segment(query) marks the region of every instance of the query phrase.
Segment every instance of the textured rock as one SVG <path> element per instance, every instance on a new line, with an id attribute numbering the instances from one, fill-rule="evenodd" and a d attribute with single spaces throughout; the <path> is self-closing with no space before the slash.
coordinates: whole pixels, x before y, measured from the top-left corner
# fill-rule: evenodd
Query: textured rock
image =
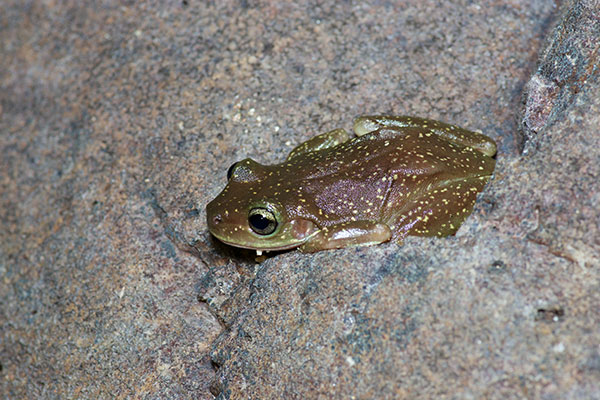
<path id="1" fill-rule="evenodd" d="M 148 2 L 83 6 L 78 2 L 4 2 L 0 6 L 0 301 L 0 396 L 8 398 L 347 398 L 597 398 L 600 391 L 599 271 L 600 84 L 598 80 L 598 5 L 594 1 L 567 3 L 559 11 L 548 1 L 467 2 L 400 1 L 392 2 Z M 256 265 L 250 252 L 234 250 L 212 240 L 206 232 L 204 206 L 223 187 L 228 165 L 248 155 L 264 163 L 276 162 L 297 143 L 336 126 L 350 129 L 353 116 L 376 113 L 415 114 L 482 130 L 499 141 L 497 172 L 458 236 L 444 239 L 411 238 L 404 243 L 313 254 L 282 253 Z M 559 68 L 576 55 L 573 75 Z M 526 122 L 524 136 L 519 133 L 519 120 Z"/>
<path id="2" fill-rule="evenodd" d="M 526 92 L 527 100 L 524 115 L 524 132 L 529 140 L 527 150 L 531 145 L 531 139 L 542 130 L 551 126 L 554 122 L 561 121 L 567 108 L 575 101 L 578 93 L 586 88 L 590 79 L 594 80 L 599 73 L 600 44 L 598 40 L 600 36 L 600 5 L 597 0 L 582 0 L 565 3 L 562 19 L 550 37 L 549 42 L 541 58 L 536 72 L 528 83 Z"/>

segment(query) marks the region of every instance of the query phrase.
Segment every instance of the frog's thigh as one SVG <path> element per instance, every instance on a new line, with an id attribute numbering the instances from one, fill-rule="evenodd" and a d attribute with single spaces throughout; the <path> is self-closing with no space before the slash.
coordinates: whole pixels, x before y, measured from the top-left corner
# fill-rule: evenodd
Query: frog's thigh
<path id="1" fill-rule="evenodd" d="M 289 154 L 287 158 L 288 160 L 297 156 L 300 155 L 332 147 L 345 142 L 350 139 L 350 135 L 345 130 L 340 128 L 316 136 L 302 143 L 293 149 Z"/>
<path id="2" fill-rule="evenodd" d="M 419 197 L 412 199 L 409 203 L 402 207 L 402 212 L 394 215 L 392 210 L 389 225 L 392 226 L 394 239 L 400 240 L 407 235 L 424 236 L 446 236 L 454 234 L 472 211 L 478 193 L 482 190 L 490 177 L 475 177 L 452 181 L 443 186 L 437 187 Z"/>
<path id="3" fill-rule="evenodd" d="M 354 132 L 359 136 L 384 128 L 395 128 L 398 132 L 402 132 L 402 128 L 420 128 L 435 134 L 444 139 L 452 143 L 473 148 L 486 155 L 492 157 L 496 152 L 496 144 L 492 139 L 482 134 L 464 129 L 455 125 L 448 124 L 435 120 L 406 116 L 362 116 L 356 119 L 354 123 Z"/>
<path id="4" fill-rule="evenodd" d="M 321 250 L 330 249 L 342 248 L 354 246 L 363 246 L 377 244 L 387 241 L 392 237 L 392 233 L 390 229 L 386 224 L 370 221 L 355 221 L 332 226 L 322 230 L 299 248 L 304 252 L 313 252 Z"/>

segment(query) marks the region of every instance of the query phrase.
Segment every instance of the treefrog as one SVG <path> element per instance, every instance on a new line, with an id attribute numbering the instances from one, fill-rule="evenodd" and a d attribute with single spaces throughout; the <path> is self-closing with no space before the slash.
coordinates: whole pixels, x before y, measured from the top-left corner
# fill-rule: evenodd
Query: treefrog
<path id="1" fill-rule="evenodd" d="M 392 240 L 401 241 L 406 235 L 429 236 L 444 236 L 454 234 L 473 208 L 477 196 L 491 177 L 495 166 L 496 143 L 488 136 L 434 120 L 403 116 L 361 116 L 354 121 L 355 138 L 345 131 L 338 129 L 313 137 L 292 150 L 284 162 L 274 165 L 262 165 L 249 158 L 235 163 L 229 169 L 227 186 L 206 208 L 208 230 L 223 243 L 262 252 L 297 248 L 304 252 L 376 244 Z"/>

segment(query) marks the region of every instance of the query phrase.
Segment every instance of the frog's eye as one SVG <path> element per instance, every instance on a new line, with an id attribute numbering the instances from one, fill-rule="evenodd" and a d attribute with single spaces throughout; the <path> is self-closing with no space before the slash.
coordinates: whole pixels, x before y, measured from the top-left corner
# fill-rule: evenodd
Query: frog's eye
<path id="1" fill-rule="evenodd" d="M 229 180 L 233 174 L 234 171 L 238 163 L 239 162 L 234 162 L 229 168 L 227 172 L 227 179 Z"/>
<path id="2" fill-rule="evenodd" d="M 268 235 L 274 232 L 277 227 L 277 221 L 275 215 L 270 211 L 264 208 L 255 208 L 250 210 L 248 218 L 249 224 L 252 230 L 256 233 L 260 235 Z"/>

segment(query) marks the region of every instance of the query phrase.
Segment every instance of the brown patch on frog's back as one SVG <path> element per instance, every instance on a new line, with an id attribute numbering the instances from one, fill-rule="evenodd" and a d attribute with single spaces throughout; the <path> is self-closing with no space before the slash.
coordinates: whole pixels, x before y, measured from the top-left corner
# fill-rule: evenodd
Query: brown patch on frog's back
<path id="1" fill-rule="evenodd" d="M 401 132 L 391 129 L 385 129 L 353 139 L 337 146 L 300 157 L 273 167 L 287 166 L 289 177 L 282 185 L 297 209 L 290 208 L 290 213 L 306 218 L 314 218 L 326 226 L 337 224 L 346 220 L 353 221 L 362 219 L 382 220 L 389 216 L 389 209 L 398 210 L 413 197 L 425 191 L 436 182 L 467 176 L 475 176 L 492 172 L 494 160 L 473 149 L 446 141 L 435 133 L 419 128 L 406 128 Z M 308 204 L 301 204 L 309 198 Z"/>

